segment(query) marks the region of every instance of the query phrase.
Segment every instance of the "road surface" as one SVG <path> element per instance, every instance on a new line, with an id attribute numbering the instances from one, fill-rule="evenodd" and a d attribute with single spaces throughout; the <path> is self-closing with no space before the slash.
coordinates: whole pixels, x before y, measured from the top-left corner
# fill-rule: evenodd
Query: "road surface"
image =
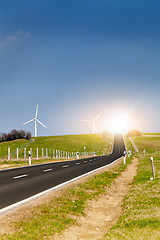
<path id="1" fill-rule="evenodd" d="M 92 171 L 112 163 L 123 156 L 125 148 L 125 144 L 121 135 L 115 135 L 112 153 L 110 155 L 102 156 L 98 156 L 90 158 L 68 161 L 38 165 L 2 170 L 0 172 L 0 212 L 6 207 L 14 204 L 53 187 L 61 184 L 70 180 L 78 177 Z"/>

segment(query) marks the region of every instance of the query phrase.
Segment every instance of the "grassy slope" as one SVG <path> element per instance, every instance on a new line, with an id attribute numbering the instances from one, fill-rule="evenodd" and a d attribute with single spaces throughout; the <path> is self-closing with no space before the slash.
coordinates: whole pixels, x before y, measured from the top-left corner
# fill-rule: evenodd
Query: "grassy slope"
<path id="1" fill-rule="evenodd" d="M 43 147 L 44 149 L 44 155 L 45 153 L 45 149 L 48 148 L 48 154 L 49 156 L 50 149 L 60 150 L 70 152 L 75 152 L 77 151 L 82 152 L 84 151 L 84 147 L 86 147 L 86 152 L 92 152 L 96 151 L 98 155 L 99 154 L 102 154 L 104 150 L 107 154 L 109 150 L 110 152 L 110 142 L 112 142 L 112 137 L 110 136 L 106 137 L 105 139 L 100 136 L 102 135 L 96 134 L 84 134 L 82 135 L 69 135 L 59 136 L 41 137 L 33 138 L 35 141 L 27 146 L 27 154 L 31 147 L 32 149 L 32 156 L 36 158 L 36 148 L 39 148 L 39 154 L 41 157 L 41 152 Z M 18 148 L 24 145 L 29 142 L 26 140 L 17 140 L 10 142 L 0 143 L 0 158 L 7 158 L 8 148 L 9 147 L 11 147 L 11 153 L 15 153 L 17 146 Z M 24 150 L 23 146 L 22 148 L 19 152 L 19 158 L 23 158 Z M 16 154 L 17 153 L 13 154 L 12 158 L 16 158 Z"/>
<path id="2" fill-rule="evenodd" d="M 144 135 L 160 135 L 160 133 L 141 133 Z"/>
<path id="3" fill-rule="evenodd" d="M 156 136 L 158 137 L 147 137 L 141 136 L 139 137 L 134 137 L 133 140 L 136 146 L 137 146 L 139 151 L 142 152 L 145 148 L 146 152 L 147 153 L 153 153 L 157 151 L 155 150 L 160 151 L 160 137 Z"/>
<path id="4" fill-rule="evenodd" d="M 158 143 L 160 146 L 160 138 L 155 140 L 155 138 L 149 138 L 149 140 L 145 137 L 135 137 L 134 140 L 139 150 L 143 151 L 144 146 L 148 153 L 145 157 L 143 153 L 141 152 L 139 156 L 140 160 L 138 172 L 137 176 L 135 177 L 135 181 L 131 190 L 125 199 L 124 206 L 124 213 L 120 218 L 117 223 L 109 232 L 105 237 L 105 239 L 113 239 L 117 240 L 122 239 L 126 240 L 135 239 L 143 239 L 147 240 L 152 239 L 160 239 L 160 187 L 160 152 L 154 153 Z M 156 174 L 156 180 L 152 181 L 151 182 L 150 177 L 152 177 L 150 158 L 152 156 L 154 157 L 154 161 Z"/>
<path id="5" fill-rule="evenodd" d="M 24 139 L 20 139 L 22 140 L 17 140 L 11 141 L 0 143 L 0 158 L 2 159 L 7 158 L 8 154 L 8 147 L 12 148 L 11 149 L 11 151 L 10 149 L 11 153 L 15 152 L 17 148 L 19 148 L 24 145 L 28 143 L 29 143 L 29 141 Z"/>

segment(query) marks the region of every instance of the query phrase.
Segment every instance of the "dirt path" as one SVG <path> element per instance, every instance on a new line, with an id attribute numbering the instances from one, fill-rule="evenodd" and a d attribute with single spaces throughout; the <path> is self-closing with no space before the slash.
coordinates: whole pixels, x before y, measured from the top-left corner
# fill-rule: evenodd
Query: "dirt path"
<path id="1" fill-rule="evenodd" d="M 106 233 L 116 222 L 122 213 L 123 209 L 122 208 L 123 201 L 125 196 L 130 189 L 134 177 L 137 173 L 138 159 L 134 159 L 132 163 L 125 172 L 121 173 L 123 174 L 117 178 L 115 182 L 111 187 L 107 189 L 106 193 L 96 200 L 91 200 L 89 203 L 87 208 L 85 212 L 87 216 L 83 217 L 80 216 L 76 218 L 77 225 L 72 226 L 64 231 L 62 235 L 57 235 L 52 239 L 57 240 L 98 240 L 103 239 Z"/>

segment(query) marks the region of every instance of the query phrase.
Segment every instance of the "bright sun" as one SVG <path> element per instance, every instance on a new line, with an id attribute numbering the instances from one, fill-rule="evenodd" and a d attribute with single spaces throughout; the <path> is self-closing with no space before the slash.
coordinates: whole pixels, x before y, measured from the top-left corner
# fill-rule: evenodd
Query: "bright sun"
<path id="1" fill-rule="evenodd" d="M 129 128 L 129 121 L 127 115 L 124 115 L 120 113 L 113 114 L 113 112 L 110 117 L 110 119 L 109 123 L 108 128 L 111 134 L 126 134 L 128 132 Z"/>

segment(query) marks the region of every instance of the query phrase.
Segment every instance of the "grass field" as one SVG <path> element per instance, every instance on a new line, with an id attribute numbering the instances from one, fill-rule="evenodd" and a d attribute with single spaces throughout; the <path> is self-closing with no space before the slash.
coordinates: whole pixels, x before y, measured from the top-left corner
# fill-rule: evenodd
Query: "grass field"
<path id="1" fill-rule="evenodd" d="M 160 133 L 142 133 L 142 135 L 159 135 L 160 137 Z"/>
<path id="2" fill-rule="evenodd" d="M 150 137 L 138 136 L 140 137 L 133 137 L 133 140 L 139 151 L 141 154 L 145 149 L 146 151 L 146 153 L 155 153 L 156 151 L 160 151 L 160 136 Z"/>
<path id="3" fill-rule="evenodd" d="M 102 155 L 103 153 L 108 154 L 111 150 L 113 139 L 114 138 L 110 135 L 90 134 L 86 134 L 82 135 L 70 135 L 58 136 L 42 137 L 32 138 L 32 141 L 22 140 L 17 140 L 9 142 L 0 143 L 0 159 L 2 159 L 1 164 L 3 163 L 7 164 L 7 163 L 11 164 L 12 163 L 18 164 L 19 163 L 24 165 L 25 161 L 22 162 L 22 159 L 24 159 L 24 148 L 26 148 L 27 157 L 28 159 L 28 153 L 31 147 L 32 149 L 32 157 L 36 159 L 36 150 L 38 147 L 39 156 L 39 160 L 38 162 L 45 162 L 43 161 L 45 160 L 41 161 L 42 155 L 42 147 L 44 150 L 44 155 L 43 159 L 47 158 L 46 157 L 46 148 L 48 151 L 48 158 L 54 157 L 53 156 L 53 150 L 59 150 L 65 152 L 70 152 L 71 155 L 73 151 L 74 152 L 79 152 L 84 155 L 84 146 L 85 148 L 85 152 L 87 153 L 91 153 L 96 152 L 97 155 Z M 8 153 L 8 147 L 10 147 L 11 151 L 11 161 L 7 161 Z M 14 161 L 16 158 L 16 149 L 19 148 L 19 158 L 21 161 Z M 38 161 L 34 160 L 35 163 Z"/>
<path id="4" fill-rule="evenodd" d="M 160 185 L 160 153 L 154 151 L 159 143 L 160 146 L 160 138 L 153 138 L 139 137 L 135 137 L 134 141 L 136 145 L 141 151 L 145 148 L 147 153 L 145 157 L 143 153 L 139 154 L 140 163 L 139 164 L 138 173 L 135 179 L 133 186 L 131 190 L 126 197 L 123 207 L 125 211 L 116 224 L 106 235 L 104 239 L 113 239 L 117 240 L 122 239 L 126 240 L 135 239 L 155 240 L 160 239 Z M 150 156 L 154 157 L 155 172 L 156 174 L 156 180 L 151 181 L 150 178 L 152 175 Z"/>
<path id="5" fill-rule="evenodd" d="M 160 146 L 160 137 L 147 137 L 142 136 L 138 137 L 134 137 L 133 139 L 140 153 L 133 155 L 138 157 L 139 159 L 138 173 L 135 179 L 130 192 L 127 195 L 124 200 L 123 209 L 123 213 L 116 224 L 111 228 L 104 238 L 104 240 L 112 239 L 117 240 L 127 240 L 136 239 L 154 240 L 160 239 L 160 159 L 160 153 L 158 150 L 158 146 Z M 26 239 L 26 236 L 29 236 L 29 239 L 50 239 L 56 232 L 60 232 L 66 228 L 67 226 L 75 223 L 74 215 L 84 215 L 84 210 L 87 205 L 87 201 L 91 199 L 96 198 L 105 192 L 105 188 L 111 184 L 117 176 L 128 167 L 122 163 L 118 168 L 90 178 L 84 183 L 68 189 L 65 193 L 63 197 L 54 197 L 52 201 L 48 204 L 44 204 L 39 207 L 34 209 L 31 216 L 22 221 L 15 224 L 15 232 L 10 235 L 3 235 L 1 239 Z M 150 157 L 154 158 L 156 180 L 149 180 L 152 176 Z M 126 145 L 128 150 L 133 149 L 132 143 L 126 137 Z M 127 158 L 127 164 L 130 164 L 131 159 Z M 146 155 L 142 152 L 146 148 Z"/>

